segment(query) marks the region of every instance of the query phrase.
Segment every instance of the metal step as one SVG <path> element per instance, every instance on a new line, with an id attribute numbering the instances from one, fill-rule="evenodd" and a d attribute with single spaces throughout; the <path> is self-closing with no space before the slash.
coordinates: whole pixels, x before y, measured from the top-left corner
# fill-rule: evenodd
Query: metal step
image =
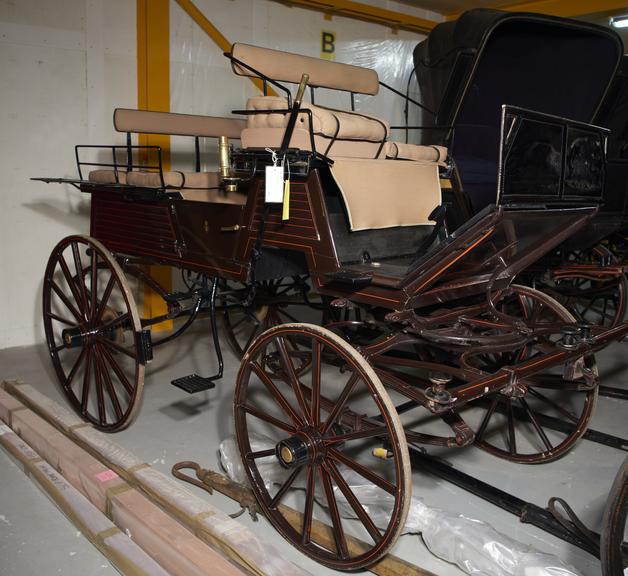
<path id="1" fill-rule="evenodd" d="M 213 378 L 202 377 L 196 374 L 193 374 L 172 380 L 171 384 L 191 394 L 211 389 L 215 387 L 215 383 Z"/>

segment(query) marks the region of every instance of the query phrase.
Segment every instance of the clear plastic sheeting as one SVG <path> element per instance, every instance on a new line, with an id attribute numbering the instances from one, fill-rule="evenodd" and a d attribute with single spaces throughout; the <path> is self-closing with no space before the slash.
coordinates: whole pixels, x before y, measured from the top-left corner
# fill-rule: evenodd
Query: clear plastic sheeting
<path id="1" fill-rule="evenodd" d="M 575 569 L 567 565 L 554 555 L 543 553 L 500 533 L 485 522 L 427 506 L 413 496 L 403 533 L 421 534 L 428 549 L 439 558 L 455 564 L 466 573 L 475 576 L 582 576 Z M 372 484 L 366 484 L 360 475 L 343 469 L 343 474 L 353 492 L 368 514 L 381 529 L 387 526 L 394 501 L 392 495 L 385 495 Z M 231 479 L 242 484 L 248 484 L 235 439 L 232 435 L 220 444 L 221 464 Z M 260 458 L 257 462 L 266 486 L 283 483 L 290 472 L 281 467 L 274 456 Z M 334 484 L 334 493 L 341 515 L 346 518 L 355 518 L 355 514 L 341 491 Z M 267 437 L 257 434 L 250 438 L 251 449 L 256 452 L 274 447 L 274 443 Z M 303 486 L 295 484 L 295 489 Z M 319 504 L 326 505 L 322 499 Z"/>
<path id="2" fill-rule="evenodd" d="M 221 464 L 230 479 L 244 485 L 249 485 L 248 479 L 242 462 L 236 440 L 234 436 L 230 436 L 221 442 L 219 449 Z M 276 456 L 269 456 L 257 459 L 257 464 L 261 475 L 267 488 L 269 488 L 274 484 L 280 484 L 284 482 L 290 474 L 290 471 L 283 468 L 278 462 Z M 268 437 L 258 434 L 252 434 L 250 438 L 250 444 L 253 452 L 267 450 L 274 447 L 275 444 Z"/>
<path id="3" fill-rule="evenodd" d="M 403 533 L 420 533 L 428 549 L 439 558 L 455 564 L 468 574 L 480 576 L 575 576 L 580 574 L 554 556 L 540 552 L 500 533 L 487 523 L 461 515 L 454 514 L 440 509 L 429 507 L 413 496 Z M 382 492 L 369 484 L 365 485 L 363 480 L 358 474 L 345 478 L 353 491 L 369 515 L 379 527 L 386 526 L 394 500 L 392 496 L 382 497 Z M 335 494 L 342 516 L 353 517 L 353 512 L 340 490 L 335 487 Z"/>

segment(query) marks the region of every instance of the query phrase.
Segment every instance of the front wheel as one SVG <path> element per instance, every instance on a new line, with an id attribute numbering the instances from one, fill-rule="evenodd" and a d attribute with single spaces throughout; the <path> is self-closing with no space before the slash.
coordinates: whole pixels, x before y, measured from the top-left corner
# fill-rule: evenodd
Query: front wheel
<path id="1" fill-rule="evenodd" d="M 267 518 L 282 535 L 297 548 L 320 563 L 336 569 L 351 570 L 369 565 L 385 554 L 395 542 L 403 528 L 411 496 L 411 475 L 408 449 L 401 423 L 390 398 L 371 366 L 351 345 L 329 330 L 312 324 L 285 324 L 268 330 L 255 339 L 244 355 L 237 380 L 234 402 L 236 436 L 246 472 L 255 495 Z M 289 342 L 297 342 L 300 350 L 309 350 L 312 370 L 306 375 L 297 371 L 301 359 Z M 373 450 L 383 448 L 388 457 L 384 460 L 373 457 Z M 376 518 L 371 505 L 382 508 Z"/>
<path id="2" fill-rule="evenodd" d="M 58 243 L 51 253 L 45 273 L 43 287 L 43 317 L 48 350 L 61 386 L 66 396 L 78 414 L 101 430 L 110 432 L 122 429 L 130 423 L 139 405 L 144 381 L 144 368 L 138 340 L 141 324 L 133 296 L 121 268 L 107 249 L 95 239 L 84 236 L 70 236 Z"/>

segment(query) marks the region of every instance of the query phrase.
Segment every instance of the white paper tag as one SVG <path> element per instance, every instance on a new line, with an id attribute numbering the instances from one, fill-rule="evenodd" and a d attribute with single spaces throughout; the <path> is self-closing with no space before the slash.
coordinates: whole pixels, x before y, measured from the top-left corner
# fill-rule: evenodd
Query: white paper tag
<path id="1" fill-rule="evenodd" d="M 0 425 L 0 436 L 4 435 L 4 434 L 12 432 L 12 429 L 5 425 L 1 424 Z"/>
<path id="2" fill-rule="evenodd" d="M 283 202 L 284 174 L 283 166 L 265 166 L 265 203 L 279 203 Z"/>

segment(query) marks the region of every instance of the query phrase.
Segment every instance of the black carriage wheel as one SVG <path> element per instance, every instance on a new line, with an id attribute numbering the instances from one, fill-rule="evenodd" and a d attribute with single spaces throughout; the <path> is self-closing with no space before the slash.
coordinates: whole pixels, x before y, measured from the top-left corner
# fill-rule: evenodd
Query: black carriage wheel
<path id="1" fill-rule="evenodd" d="M 50 356 L 62 388 L 76 412 L 99 429 L 110 432 L 120 430 L 130 423 L 139 405 L 144 381 L 144 365 L 140 360 L 137 335 L 141 330 L 140 320 L 131 291 L 120 267 L 107 249 L 95 239 L 84 236 L 70 236 L 59 242 L 52 252 L 46 268 L 43 289 L 43 315 L 46 338 Z"/>
<path id="2" fill-rule="evenodd" d="M 487 396 L 473 403 L 480 415 L 476 428 L 475 445 L 496 456 L 515 462 L 530 464 L 548 462 L 558 458 L 565 454 L 585 432 L 595 407 L 598 394 L 597 382 L 593 385 L 587 385 L 581 377 L 575 382 L 564 381 L 561 372 L 550 370 L 523 380 L 496 393 Z M 525 286 L 515 285 L 501 295 L 496 307 L 509 314 L 521 318 L 529 327 L 558 326 L 575 322 L 573 315 L 554 299 L 539 291 Z M 479 369 L 487 373 L 492 373 L 505 366 L 514 365 L 525 360 L 529 360 L 555 346 L 555 342 L 561 335 L 557 329 L 558 334 L 546 334 L 530 342 L 523 347 L 504 352 L 484 352 L 469 356 L 465 361 L 467 367 Z M 590 369 L 595 373 L 594 358 L 590 355 L 581 360 L 586 369 Z"/>
<path id="3" fill-rule="evenodd" d="M 603 527 L 601 535 L 601 559 L 603 576 L 624 576 L 628 567 L 628 554 L 625 549 L 624 542 L 628 539 L 626 534 L 628 511 L 628 458 L 627 457 L 616 476 L 607 500 L 603 521 Z"/>
<path id="4" fill-rule="evenodd" d="M 608 328 L 613 327 L 622 322 L 626 312 L 628 293 L 628 281 L 624 275 L 607 280 L 593 280 L 584 276 L 575 274 L 574 276 L 562 276 L 552 291 L 562 304 L 568 308 L 579 320 L 592 324 L 604 326 Z M 573 254 L 572 258 L 575 262 L 584 263 L 593 263 L 604 260 L 612 265 L 618 262 L 617 258 L 609 249 L 602 245 L 596 245 L 585 257 L 579 254 Z"/>
<path id="5" fill-rule="evenodd" d="M 287 324 L 270 329 L 259 336 L 244 355 L 238 376 L 234 400 L 234 411 L 237 440 L 245 469 L 255 495 L 267 518 L 282 535 L 297 548 L 320 563 L 336 569 L 354 570 L 374 562 L 390 549 L 403 529 L 411 494 L 411 474 L 408 449 L 403 429 L 393 404 L 376 374 L 364 358 L 349 344 L 327 329 L 312 324 Z M 296 374 L 290 349 L 285 345 L 288 339 L 298 340 L 311 352 L 312 371 L 306 376 Z M 372 498 L 383 507 L 385 518 L 376 523 L 361 492 L 355 486 L 369 485 Z M 268 372 L 265 357 L 272 349 L 281 356 L 281 368 Z M 333 538 L 322 539 L 311 527 L 320 521 L 332 528 Z M 373 457 L 373 449 L 384 446 L 388 449 L 388 460 Z M 283 475 L 270 482 L 269 465 L 277 472 L 285 469 Z M 258 449 L 262 433 L 266 439 L 265 449 Z"/>
<path id="6" fill-rule="evenodd" d="M 301 307 L 305 306 L 309 307 L 313 304 L 306 300 L 303 294 L 304 282 L 303 278 L 296 279 L 291 277 L 287 278 L 260 282 L 255 298 L 251 306 L 247 308 L 237 303 L 237 298 L 231 297 L 221 297 L 221 303 L 224 307 L 223 312 L 223 322 L 228 342 L 236 355 L 240 359 L 256 337 L 263 332 L 271 327 L 286 323 L 291 323 L 301 321 L 294 315 L 301 315 Z M 247 290 L 243 285 L 230 283 L 223 287 L 223 292 L 233 292 L 245 295 Z M 306 350 L 300 365 L 296 368 L 298 372 L 305 371 L 309 368 L 309 355 Z M 296 346 L 294 342 L 288 341 L 288 345 L 292 347 Z"/>

